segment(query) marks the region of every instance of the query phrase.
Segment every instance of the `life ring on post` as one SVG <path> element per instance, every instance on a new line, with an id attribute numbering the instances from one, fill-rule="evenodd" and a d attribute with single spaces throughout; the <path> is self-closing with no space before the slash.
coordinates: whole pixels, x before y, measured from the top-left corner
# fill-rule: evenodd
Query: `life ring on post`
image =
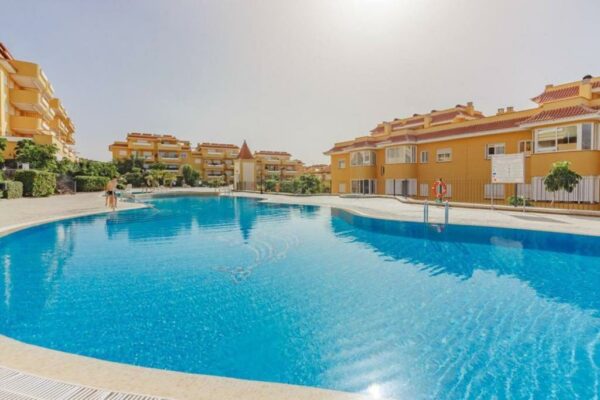
<path id="1" fill-rule="evenodd" d="M 439 200 L 441 201 L 446 194 L 447 192 L 447 186 L 445 182 L 444 182 L 440 179 L 434 183 L 434 186 L 432 187 L 434 196 Z"/>

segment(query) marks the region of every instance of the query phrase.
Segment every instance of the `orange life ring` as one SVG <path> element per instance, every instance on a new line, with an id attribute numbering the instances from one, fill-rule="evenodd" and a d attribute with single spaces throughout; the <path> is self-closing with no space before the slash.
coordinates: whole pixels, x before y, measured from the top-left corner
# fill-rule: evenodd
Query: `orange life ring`
<path id="1" fill-rule="evenodd" d="M 433 192 L 433 194 L 439 199 L 441 199 L 446 195 L 447 191 L 447 186 L 445 182 L 441 181 L 435 181 L 433 188 L 432 186 Z"/>

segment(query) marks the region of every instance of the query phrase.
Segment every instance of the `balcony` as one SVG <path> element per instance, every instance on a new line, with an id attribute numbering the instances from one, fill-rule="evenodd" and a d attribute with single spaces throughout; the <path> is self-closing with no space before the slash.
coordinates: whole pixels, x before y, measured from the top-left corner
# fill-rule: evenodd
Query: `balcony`
<path id="1" fill-rule="evenodd" d="M 154 144 L 150 142 L 143 142 L 133 141 L 129 141 L 128 143 L 128 147 L 130 147 L 132 149 L 142 149 L 146 150 L 151 149 L 154 147 Z"/>
<path id="2" fill-rule="evenodd" d="M 176 143 L 159 143 L 158 145 L 158 149 L 167 150 L 181 150 L 181 145 Z"/>
<path id="3" fill-rule="evenodd" d="M 66 126 L 62 121 L 62 120 L 57 117 L 56 117 L 51 121 L 49 123 L 50 128 L 60 137 L 66 136 L 70 133 L 69 132 Z"/>
<path id="4" fill-rule="evenodd" d="M 16 69 L 16 73 L 12 74 L 12 78 L 22 87 L 33 88 L 38 89 L 43 94 L 51 97 L 54 91 L 52 86 L 38 64 L 23 61 L 11 60 L 12 66 Z"/>
<path id="5" fill-rule="evenodd" d="M 19 133 L 32 134 L 46 134 L 50 127 L 45 123 L 41 117 L 15 116 L 10 116 L 10 123 L 11 129 L 15 132 Z"/>
<path id="6" fill-rule="evenodd" d="M 54 112 L 50 107 L 48 101 L 43 97 L 39 91 L 35 90 L 11 89 L 9 97 L 12 104 L 19 110 L 39 113 L 47 119 L 52 119 L 54 116 Z"/>
<path id="7" fill-rule="evenodd" d="M 50 107 L 53 109 L 56 115 L 62 118 L 67 118 L 67 114 L 66 111 L 62 105 L 60 99 L 56 98 L 52 98 L 49 102 Z"/>
<path id="8" fill-rule="evenodd" d="M 206 163 L 205 166 L 207 168 L 219 169 L 223 169 L 224 168 L 224 164 L 218 164 Z"/>

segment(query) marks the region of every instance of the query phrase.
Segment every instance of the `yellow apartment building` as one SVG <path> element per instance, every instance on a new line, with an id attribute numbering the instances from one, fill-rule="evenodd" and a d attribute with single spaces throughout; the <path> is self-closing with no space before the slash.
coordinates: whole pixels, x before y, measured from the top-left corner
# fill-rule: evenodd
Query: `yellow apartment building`
<path id="1" fill-rule="evenodd" d="M 221 179 L 228 184 L 232 184 L 234 179 L 234 162 L 237 157 L 240 150 L 238 146 L 232 144 L 212 143 L 202 143 L 198 145 L 196 150 L 200 156 L 202 169 L 201 171 L 202 181 L 208 181 Z"/>
<path id="2" fill-rule="evenodd" d="M 73 147 L 75 143 L 74 136 L 75 128 L 59 98 L 55 97 L 54 88 L 39 65 L 34 63 L 15 59 L 4 45 L 0 42 L 0 137 L 7 139 L 7 147 L 3 155 L 6 160 L 15 159 L 15 149 L 18 142 L 25 139 L 30 139 L 39 144 L 53 144 L 58 148 L 57 157 L 75 160 L 77 157 Z"/>
<path id="3" fill-rule="evenodd" d="M 291 180 L 302 174 L 303 170 L 303 163 L 299 160 L 293 159 L 290 153 L 283 151 L 272 151 L 263 150 L 254 152 L 254 157 L 256 161 L 256 182 L 263 182 L 268 179 L 276 179 L 280 181 Z"/>
<path id="4" fill-rule="evenodd" d="M 111 151 L 113 160 L 120 160 L 129 159 L 134 157 L 143 159 L 145 167 L 155 163 L 161 163 L 165 165 L 167 170 L 178 172 L 184 164 L 188 164 L 200 171 L 199 153 L 191 149 L 189 141 L 181 140 L 172 135 L 166 134 L 141 133 L 133 132 L 128 134 L 125 141 L 117 141 L 109 146 L 109 151 Z"/>
<path id="5" fill-rule="evenodd" d="M 143 159 L 146 168 L 155 163 L 163 163 L 168 170 L 180 173 L 183 165 L 189 165 L 200 173 L 201 180 L 205 182 L 222 178 L 224 182 L 229 184 L 233 183 L 233 162 L 238 157 L 239 147 L 233 144 L 211 143 L 202 143 L 192 148 L 189 141 L 181 140 L 170 134 L 134 133 L 128 133 L 125 141 L 117 141 L 109 146 L 113 160 L 122 160 L 134 157 Z"/>
<path id="6" fill-rule="evenodd" d="M 420 198 L 433 198 L 432 187 L 440 177 L 447 183 L 446 198 L 452 201 L 488 202 L 494 199 L 505 199 L 515 193 L 539 204 L 551 201 L 554 195 L 545 191 L 543 179 L 555 161 L 570 161 L 572 169 L 584 177 L 573 193 L 559 192 L 555 194 L 556 202 L 596 204 L 600 202 L 600 78 L 587 75 L 582 80 L 556 85 L 547 85 L 542 93 L 532 99 L 536 106 L 526 110 L 516 110 L 512 107 L 500 108 L 495 115 L 485 116 L 470 103 L 446 109 L 380 123 L 367 135 L 337 143 L 324 154 L 331 156 L 332 193 L 344 193 L 404 195 Z M 491 184 L 491 155 L 525 153 L 525 183 L 516 185 Z"/>

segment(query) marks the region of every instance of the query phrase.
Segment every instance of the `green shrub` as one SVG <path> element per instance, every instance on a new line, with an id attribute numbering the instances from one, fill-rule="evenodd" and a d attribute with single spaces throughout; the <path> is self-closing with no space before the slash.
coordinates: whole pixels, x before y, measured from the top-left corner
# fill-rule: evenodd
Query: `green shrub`
<path id="1" fill-rule="evenodd" d="M 532 205 L 531 201 L 527 199 L 522 196 L 513 196 L 515 195 L 508 197 L 507 201 L 509 205 L 514 206 L 516 207 L 525 205 L 526 206 L 530 206 Z"/>
<path id="2" fill-rule="evenodd" d="M 280 192 L 287 193 L 296 193 L 297 188 L 294 180 L 285 180 L 280 183 Z"/>
<path id="3" fill-rule="evenodd" d="M 23 182 L 23 192 L 25 196 L 40 197 L 48 196 L 54 194 L 56 189 L 56 175 L 50 172 L 35 170 L 17 170 L 14 177 L 15 181 Z"/>
<path id="4" fill-rule="evenodd" d="M 22 182 L 14 181 L 7 181 L 5 182 L 4 183 L 5 189 L 3 192 L 1 197 L 3 197 L 7 199 L 12 199 L 21 198 L 23 195 L 23 186 Z"/>
<path id="5" fill-rule="evenodd" d="M 88 192 L 99 191 L 103 191 L 110 178 L 103 176 L 93 176 L 79 175 L 74 178 L 76 184 L 76 188 L 78 192 Z"/>

